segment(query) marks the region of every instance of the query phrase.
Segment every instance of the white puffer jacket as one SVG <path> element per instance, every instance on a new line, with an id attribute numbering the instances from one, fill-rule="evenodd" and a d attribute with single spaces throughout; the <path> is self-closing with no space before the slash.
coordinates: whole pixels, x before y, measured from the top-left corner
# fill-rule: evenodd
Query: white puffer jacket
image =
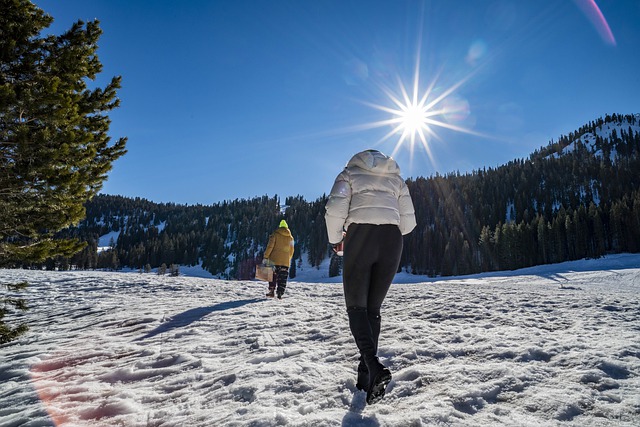
<path id="1" fill-rule="evenodd" d="M 415 212 L 408 188 L 400 175 L 400 169 L 395 160 L 378 151 L 368 150 L 354 155 L 345 168 L 337 177 L 330 194 L 326 207 L 325 219 L 329 242 L 333 244 L 340 242 L 343 237 L 342 233 L 351 223 L 366 224 L 392 224 L 397 225 L 403 235 L 408 234 L 416 225 Z"/>

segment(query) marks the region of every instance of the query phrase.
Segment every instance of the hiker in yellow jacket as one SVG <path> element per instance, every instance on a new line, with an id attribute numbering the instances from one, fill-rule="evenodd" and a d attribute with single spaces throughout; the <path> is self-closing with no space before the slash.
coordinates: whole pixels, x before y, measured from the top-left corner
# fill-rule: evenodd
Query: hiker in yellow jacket
<path id="1" fill-rule="evenodd" d="M 274 290 L 280 300 L 285 291 L 289 272 L 289 268 L 294 252 L 294 240 L 292 235 L 285 220 L 281 220 L 278 228 L 271 234 L 264 254 L 263 261 L 267 263 L 271 262 L 275 267 L 274 278 L 272 282 L 269 282 L 269 291 L 266 296 L 272 298 L 274 297 Z"/>

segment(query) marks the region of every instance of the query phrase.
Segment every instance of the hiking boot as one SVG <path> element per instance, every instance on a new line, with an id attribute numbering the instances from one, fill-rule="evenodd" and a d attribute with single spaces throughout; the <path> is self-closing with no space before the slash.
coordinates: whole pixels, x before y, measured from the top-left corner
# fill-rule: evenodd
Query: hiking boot
<path id="1" fill-rule="evenodd" d="M 274 298 L 274 290 L 269 290 L 269 291 L 266 295 L 267 298 Z"/>

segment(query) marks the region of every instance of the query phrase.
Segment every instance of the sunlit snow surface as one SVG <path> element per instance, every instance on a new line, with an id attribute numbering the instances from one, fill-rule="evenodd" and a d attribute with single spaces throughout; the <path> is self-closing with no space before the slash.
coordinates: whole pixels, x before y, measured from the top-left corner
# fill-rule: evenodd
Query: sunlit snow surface
<path id="1" fill-rule="evenodd" d="M 441 279 L 398 275 L 398 281 L 423 281 L 393 285 L 383 307 L 383 325 L 380 347 L 381 359 L 395 375 L 384 400 L 373 406 L 365 406 L 365 394 L 355 389 L 356 350 L 348 329 L 340 283 L 291 282 L 284 300 L 265 300 L 265 283 L 182 277 L 161 277 L 151 274 L 95 272 L 43 272 L 0 269 L 1 283 L 27 280 L 32 284 L 24 295 L 32 309 L 24 316 L 32 330 L 16 342 L 0 346 L 0 426 L 496 426 L 640 426 L 640 255 L 621 255 L 598 260 L 576 262 L 503 273 Z"/>

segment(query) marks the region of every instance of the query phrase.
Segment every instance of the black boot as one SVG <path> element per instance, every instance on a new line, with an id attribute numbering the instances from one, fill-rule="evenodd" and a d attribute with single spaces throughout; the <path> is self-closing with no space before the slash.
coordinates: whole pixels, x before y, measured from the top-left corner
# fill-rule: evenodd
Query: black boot
<path id="1" fill-rule="evenodd" d="M 356 388 L 359 390 L 367 391 L 369 384 L 369 372 L 362 356 L 360 356 L 357 371 L 357 377 Z M 381 316 L 377 313 L 368 312 L 368 317 L 375 349 L 377 355 L 378 343 L 381 327 Z"/>
<path id="2" fill-rule="evenodd" d="M 362 357 L 367 368 L 369 379 L 367 389 L 367 404 L 372 404 L 377 402 L 384 397 L 386 387 L 391 380 L 391 372 L 378 361 L 376 345 L 372 328 L 366 308 L 360 307 L 348 307 L 347 311 L 349 319 L 350 328 Z"/>
<path id="3" fill-rule="evenodd" d="M 370 327 L 372 332 L 372 336 L 376 353 L 377 355 L 379 337 L 381 329 L 381 317 L 378 311 L 377 313 L 367 312 Z"/>
<path id="4" fill-rule="evenodd" d="M 367 367 L 362 356 L 360 356 L 357 371 L 357 377 L 356 388 L 359 390 L 366 391 L 368 390 L 369 376 L 368 368 Z"/>
<path id="5" fill-rule="evenodd" d="M 367 390 L 366 402 L 370 405 L 379 402 L 385 395 L 386 389 L 392 378 L 390 371 L 383 365 L 379 361 L 377 357 L 364 359 L 369 372 L 369 384 Z"/>

